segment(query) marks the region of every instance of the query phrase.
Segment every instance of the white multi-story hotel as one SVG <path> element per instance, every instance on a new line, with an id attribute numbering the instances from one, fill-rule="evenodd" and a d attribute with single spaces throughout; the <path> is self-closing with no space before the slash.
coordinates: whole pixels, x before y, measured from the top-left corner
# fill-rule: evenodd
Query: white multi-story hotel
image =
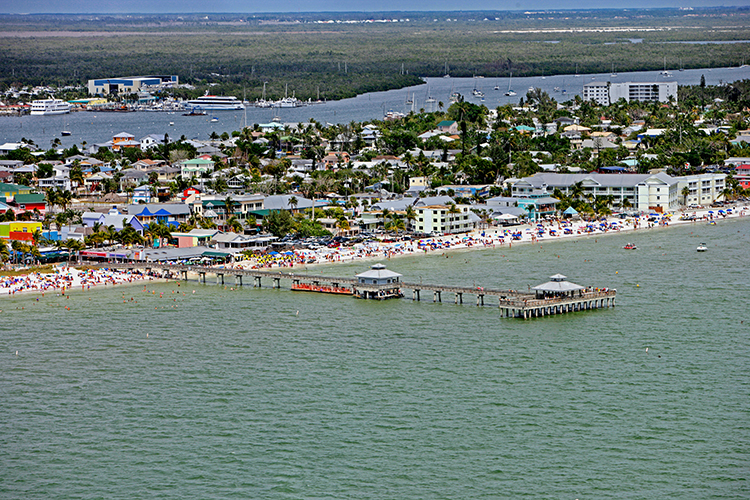
<path id="1" fill-rule="evenodd" d="M 627 102 L 634 101 L 644 102 L 651 101 L 668 102 L 672 101 L 677 102 L 677 82 L 671 81 L 669 82 L 625 82 L 621 83 L 605 82 L 593 82 L 585 84 L 583 88 L 583 99 L 586 101 L 592 100 L 601 105 L 607 105 L 617 102 L 620 98 L 624 98 Z"/>
<path id="2" fill-rule="evenodd" d="M 429 206 L 419 206 L 414 209 L 418 218 L 411 224 L 415 231 L 422 233 L 435 233 L 452 234 L 468 232 L 473 229 L 479 217 L 469 210 L 469 206 L 458 205 L 459 213 L 451 214 L 449 206 L 443 205 L 431 205 Z"/>
<path id="3" fill-rule="evenodd" d="M 538 173 L 533 176 L 520 179 L 512 185 L 513 196 L 523 196 L 536 190 L 544 190 L 551 194 L 558 188 L 564 195 L 570 195 L 574 185 L 580 182 L 582 190 L 584 196 L 613 196 L 613 207 L 619 207 L 629 206 L 634 210 L 642 212 L 655 211 L 664 212 L 670 210 L 676 210 L 680 205 L 680 193 L 679 180 L 664 173 L 650 174 L 600 174 L 596 173 L 576 174 Z"/>
<path id="4" fill-rule="evenodd" d="M 680 198 L 681 202 L 688 206 L 693 205 L 709 205 L 714 202 L 723 198 L 723 194 L 726 184 L 725 185 L 726 174 L 720 173 L 708 173 L 702 174 L 678 177 Z M 682 195 L 684 187 L 688 187 L 689 193 L 686 198 Z"/>

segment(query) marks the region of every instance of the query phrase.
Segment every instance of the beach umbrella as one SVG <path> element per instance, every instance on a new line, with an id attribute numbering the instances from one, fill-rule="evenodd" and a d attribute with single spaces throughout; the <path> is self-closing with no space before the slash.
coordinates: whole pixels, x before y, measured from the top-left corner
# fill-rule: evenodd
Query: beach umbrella
<path id="1" fill-rule="evenodd" d="M 715 212 L 710 210 L 709 209 L 708 213 L 712 214 Z"/>

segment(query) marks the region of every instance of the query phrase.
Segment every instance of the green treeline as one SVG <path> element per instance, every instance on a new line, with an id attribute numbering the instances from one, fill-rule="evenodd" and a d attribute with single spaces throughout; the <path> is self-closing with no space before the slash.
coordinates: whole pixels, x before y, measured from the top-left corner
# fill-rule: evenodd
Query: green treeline
<path id="1" fill-rule="evenodd" d="M 750 9 L 735 9 L 692 11 L 692 15 L 674 9 L 651 11 L 599 11 L 568 18 L 560 14 L 541 19 L 516 13 L 464 13 L 382 14 L 407 19 L 396 23 L 316 24 L 316 20 L 348 16 L 344 14 L 275 15 L 212 15 L 208 21 L 188 16 L 177 19 L 166 16 L 101 17 L 71 16 L 0 16 L 0 25 L 7 34 L 0 39 L 0 89 L 16 85 L 57 85 L 84 84 L 88 79 L 153 74 L 178 74 L 181 82 L 196 85 L 196 90 L 182 92 L 186 98 L 199 94 L 211 83 L 215 91 L 242 97 L 244 88 L 248 99 L 260 98 L 265 81 L 268 99 L 283 97 L 286 87 L 300 99 L 335 99 L 418 84 L 422 77 L 442 76 L 447 69 L 452 77 L 479 75 L 490 77 L 550 75 L 575 73 L 616 72 L 707 67 L 740 66 L 750 55 Z M 734 41 L 739 43 L 684 43 L 680 42 Z M 33 36 L 30 31 L 45 31 L 45 36 Z"/>

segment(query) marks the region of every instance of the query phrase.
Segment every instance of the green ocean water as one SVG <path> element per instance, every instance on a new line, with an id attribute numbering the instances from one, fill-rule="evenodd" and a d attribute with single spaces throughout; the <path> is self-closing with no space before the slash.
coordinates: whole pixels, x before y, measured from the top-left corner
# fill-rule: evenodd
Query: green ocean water
<path id="1" fill-rule="evenodd" d="M 526 321 L 501 317 L 496 306 L 454 305 L 451 295 L 436 304 L 427 293 L 419 304 L 408 299 L 380 302 L 262 288 L 173 283 L 132 286 L 59 296 L 1 298 L 0 315 L 0 498 L 137 498 L 410 499 L 422 498 L 663 499 L 749 498 L 750 459 L 750 319 L 746 302 L 750 294 L 750 218 L 559 242 L 393 259 L 385 263 L 408 280 L 519 289 L 538 284 L 559 271 L 578 284 L 617 288 L 617 307 Z M 307 271 L 351 276 L 369 264 L 357 263 Z M 637 243 L 638 251 L 621 250 L 627 240 Z M 710 246 L 705 254 L 694 251 L 701 240 Z"/>

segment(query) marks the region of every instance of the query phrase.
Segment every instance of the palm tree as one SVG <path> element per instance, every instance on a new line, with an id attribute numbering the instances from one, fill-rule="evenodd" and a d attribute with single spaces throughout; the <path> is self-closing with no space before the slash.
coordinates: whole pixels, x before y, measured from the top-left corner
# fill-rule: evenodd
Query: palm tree
<path id="1" fill-rule="evenodd" d="M 36 229 L 32 234 L 32 241 L 33 241 L 35 245 L 43 245 L 48 243 L 48 239 L 45 237 L 40 229 Z"/>
<path id="2" fill-rule="evenodd" d="M 243 227 L 241 223 L 236 216 L 231 216 L 226 222 L 226 227 L 236 233 L 240 233 L 243 231 Z"/>
<path id="3" fill-rule="evenodd" d="M 387 223 L 387 219 L 388 219 L 391 213 L 389 209 L 385 208 L 384 208 L 381 213 L 381 215 L 384 228 L 385 227 Z"/>
<path id="4" fill-rule="evenodd" d="M 56 194 L 57 204 L 65 211 L 70 204 L 72 200 L 73 196 L 72 192 L 65 190 L 61 189 L 57 189 Z"/>
<path id="5" fill-rule="evenodd" d="M 527 216 L 530 221 L 533 221 L 534 219 L 535 206 L 532 202 L 532 204 L 526 205 L 525 209 L 527 210 L 528 214 Z"/>
<path id="6" fill-rule="evenodd" d="M 415 210 L 412 205 L 409 205 L 406 209 L 404 217 L 405 217 L 408 226 L 411 230 L 412 222 L 417 219 L 417 215 Z"/>
<path id="7" fill-rule="evenodd" d="M 455 203 L 451 203 L 449 206 L 448 212 L 449 216 L 449 224 L 448 229 L 449 229 L 448 233 L 452 233 L 454 228 L 453 226 L 453 222 L 456 214 L 460 214 L 461 210 L 457 207 Z"/>
<path id="8" fill-rule="evenodd" d="M 288 204 L 292 212 L 294 212 L 298 205 L 299 200 L 294 196 L 291 196 L 288 201 Z"/>
<path id="9" fill-rule="evenodd" d="M 109 243 L 111 246 L 117 238 L 118 231 L 117 230 L 114 225 L 110 225 L 105 229 L 103 230 L 103 234 L 106 240 L 110 242 Z"/>
<path id="10" fill-rule="evenodd" d="M 10 251 L 8 247 L 8 245 L 5 240 L 0 238 L 0 261 L 5 262 L 9 261 L 10 255 Z"/>
<path id="11" fill-rule="evenodd" d="M 81 241 L 73 239 L 66 239 L 62 244 L 68 251 L 68 263 L 71 263 L 71 258 L 75 252 L 79 252 L 79 259 L 80 257 L 80 251 L 84 249 L 85 247 Z"/>
<path id="12" fill-rule="evenodd" d="M 337 227 L 341 230 L 346 232 L 350 231 L 351 227 L 349 221 L 345 218 L 341 218 L 337 223 Z"/>
<path id="13" fill-rule="evenodd" d="M 223 200 L 225 208 L 225 216 L 226 220 L 233 216 L 234 212 L 234 207 L 239 204 L 233 200 L 231 196 L 226 196 L 224 200 Z"/>
<path id="14" fill-rule="evenodd" d="M 14 239 L 11 243 L 11 247 L 13 251 L 14 255 L 13 255 L 15 264 L 16 263 L 18 263 L 18 259 L 19 257 L 22 253 L 24 245 L 21 241 L 15 240 Z"/>

